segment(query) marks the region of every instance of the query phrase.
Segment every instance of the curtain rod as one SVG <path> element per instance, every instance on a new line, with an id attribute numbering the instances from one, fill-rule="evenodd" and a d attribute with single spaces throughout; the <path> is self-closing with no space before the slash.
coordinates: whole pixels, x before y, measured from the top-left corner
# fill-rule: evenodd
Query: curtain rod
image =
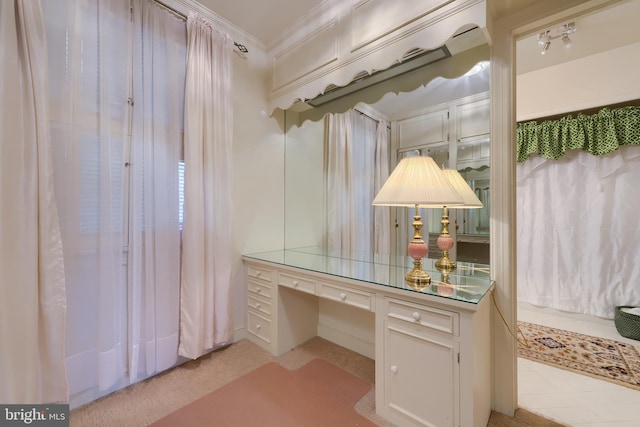
<path id="1" fill-rule="evenodd" d="M 164 9 L 178 18 L 186 22 L 187 18 L 186 15 L 172 8 L 158 0 L 153 0 L 157 5 Z M 239 43 L 234 41 L 234 44 L 238 49 L 241 53 L 248 53 L 248 50 L 245 45 Z"/>
<path id="2" fill-rule="evenodd" d="M 368 114 L 356 108 L 353 108 L 353 110 L 370 119 L 376 122 L 379 122 L 380 120 L 376 118 L 375 118 Z"/>
<path id="3" fill-rule="evenodd" d="M 353 108 L 353 110 L 366 117 L 374 121 L 379 124 L 383 120 L 375 118 L 364 112 L 356 108 Z M 387 129 L 390 130 L 391 128 L 391 126 L 390 125 L 386 125 Z"/>

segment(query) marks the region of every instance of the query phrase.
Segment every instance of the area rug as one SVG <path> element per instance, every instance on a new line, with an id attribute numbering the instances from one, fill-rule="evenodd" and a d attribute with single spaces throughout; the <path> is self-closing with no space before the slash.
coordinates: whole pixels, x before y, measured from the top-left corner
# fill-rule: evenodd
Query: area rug
<path id="1" fill-rule="evenodd" d="M 640 390 L 640 347 L 618 341 L 595 337 L 525 322 L 518 322 L 519 330 L 527 340 L 519 338 L 518 349 L 518 356 L 528 359 L 596 378 L 634 389 Z"/>
<path id="2" fill-rule="evenodd" d="M 372 388 L 371 384 L 322 359 L 314 359 L 297 370 L 291 371 L 274 362 L 269 363 L 189 404 L 181 408 L 152 424 L 153 427 L 201 427 L 205 426 L 226 427 L 281 427 L 376 426 L 354 410 L 355 404 Z"/>

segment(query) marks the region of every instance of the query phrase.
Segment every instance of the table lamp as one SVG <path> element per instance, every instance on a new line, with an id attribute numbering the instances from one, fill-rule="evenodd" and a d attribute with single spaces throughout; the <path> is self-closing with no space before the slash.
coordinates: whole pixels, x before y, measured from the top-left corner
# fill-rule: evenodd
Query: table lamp
<path id="1" fill-rule="evenodd" d="M 454 247 L 454 240 L 449 233 L 448 228 L 449 223 L 448 212 L 449 207 L 457 209 L 466 208 L 466 209 L 481 208 L 483 207 L 482 203 L 465 180 L 457 170 L 449 169 L 443 169 L 443 173 L 449 182 L 463 199 L 463 204 L 454 206 L 442 204 L 443 212 L 441 221 L 442 227 L 441 233 L 437 240 L 438 247 L 442 252 L 442 257 L 435 262 L 435 267 L 440 270 L 451 270 L 455 269 L 455 264 L 450 259 L 448 255 L 449 251 Z"/>
<path id="2" fill-rule="evenodd" d="M 422 269 L 421 259 L 428 255 L 428 247 L 422 238 L 421 229 L 423 224 L 419 212 L 419 207 L 436 207 L 461 205 L 463 201 L 461 197 L 432 158 L 427 156 L 405 157 L 398 164 L 373 200 L 373 206 L 404 206 L 415 207 L 415 213 L 412 224 L 414 229 L 413 239 L 409 242 L 408 253 L 414 260 L 414 268 L 405 275 L 405 280 L 415 288 L 420 288 L 431 283 L 431 279 L 428 273 Z"/>

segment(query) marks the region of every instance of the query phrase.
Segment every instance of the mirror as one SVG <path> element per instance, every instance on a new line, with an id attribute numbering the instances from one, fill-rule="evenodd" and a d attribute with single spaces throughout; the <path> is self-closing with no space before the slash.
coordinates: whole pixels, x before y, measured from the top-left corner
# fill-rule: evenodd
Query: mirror
<path id="1" fill-rule="evenodd" d="M 337 218 L 334 213 L 353 201 L 358 207 L 349 213 L 356 229 L 343 245 L 359 252 L 394 254 L 405 255 L 408 240 L 412 234 L 412 209 L 390 207 L 387 221 L 389 237 L 378 243 L 373 225 L 376 220 L 372 202 L 375 192 L 375 165 L 348 165 L 356 171 L 351 186 L 361 189 L 359 194 L 337 202 L 331 183 L 331 173 L 345 156 L 331 146 L 331 134 L 336 132 L 336 118 L 330 118 L 332 113 L 347 113 L 354 127 L 349 130 L 354 133 L 368 127 L 374 134 L 377 126 L 383 126 L 388 140 L 385 148 L 388 174 L 403 156 L 430 155 L 440 166 L 458 169 L 485 206 L 480 210 L 451 209 L 449 231 L 457 242 L 458 254 L 449 257 L 469 262 L 488 263 L 489 231 L 489 68 L 488 64 L 489 50 L 481 29 L 461 29 L 443 48 L 428 52 L 417 49 L 406 54 L 403 62 L 422 61 L 422 65 L 410 70 L 395 70 L 396 76 L 379 78 L 380 82 L 369 84 L 366 76 L 356 77 L 350 86 L 356 85 L 358 89 L 350 93 L 339 92 L 345 88 L 328 88 L 322 97 L 297 103 L 285 113 L 285 249 L 313 247 L 332 249 L 342 246 L 329 236 Z M 424 237 L 429 236 L 429 258 L 438 258 L 440 254 L 435 242 L 441 230 L 442 209 L 421 209 Z M 374 142 L 368 153 L 360 151 L 350 154 L 354 161 L 377 156 Z"/>

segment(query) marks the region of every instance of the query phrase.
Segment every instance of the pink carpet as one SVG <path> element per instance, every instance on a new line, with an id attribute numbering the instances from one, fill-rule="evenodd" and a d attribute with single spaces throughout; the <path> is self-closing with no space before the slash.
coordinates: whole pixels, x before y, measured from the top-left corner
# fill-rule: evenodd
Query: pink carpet
<path id="1" fill-rule="evenodd" d="M 279 427 L 376 426 L 372 422 L 357 413 L 353 406 L 372 388 L 371 384 L 321 359 L 315 359 L 298 369 L 291 371 L 274 362 L 269 363 L 185 406 L 152 424 L 153 427 L 202 427 L 206 426 L 227 427 Z"/>

